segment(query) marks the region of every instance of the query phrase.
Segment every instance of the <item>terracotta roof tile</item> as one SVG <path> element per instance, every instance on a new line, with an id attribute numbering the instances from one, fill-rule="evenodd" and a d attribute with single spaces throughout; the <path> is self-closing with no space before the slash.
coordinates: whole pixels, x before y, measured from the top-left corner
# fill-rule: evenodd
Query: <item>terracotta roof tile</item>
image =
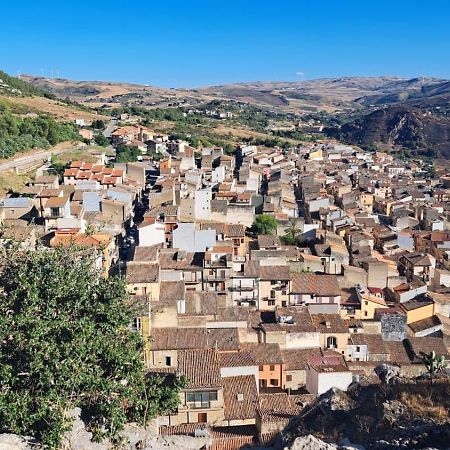
<path id="1" fill-rule="evenodd" d="M 216 348 L 223 351 L 238 350 L 239 348 L 239 336 L 237 328 L 212 328 L 207 330 L 208 342 L 208 346 L 211 348 Z"/>
<path id="2" fill-rule="evenodd" d="M 250 353 L 255 362 L 259 365 L 272 364 L 282 364 L 283 362 L 279 345 L 278 344 L 258 343 L 241 343 L 241 349 L 246 352 Z"/>
<path id="3" fill-rule="evenodd" d="M 159 278 L 159 265 L 156 263 L 143 263 L 141 262 L 137 263 L 129 262 L 126 267 L 126 274 L 125 279 L 128 284 L 151 283 L 158 282 Z"/>
<path id="4" fill-rule="evenodd" d="M 253 419 L 255 418 L 258 405 L 258 392 L 256 386 L 256 381 L 253 375 L 229 377 L 223 378 L 224 413 L 226 420 L 238 420 Z"/>
<path id="5" fill-rule="evenodd" d="M 295 273 L 292 278 L 291 289 L 291 293 L 312 294 L 323 296 L 337 296 L 341 294 L 336 275 L 318 275 L 310 273 Z"/>
<path id="6" fill-rule="evenodd" d="M 254 366 L 258 365 L 253 358 L 251 353 L 246 351 L 241 351 L 237 352 L 228 352 L 220 354 L 220 367 L 237 367 Z"/>
<path id="7" fill-rule="evenodd" d="M 176 350 L 199 349 L 203 349 L 208 347 L 207 338 L 207 330 L 204 328 L 154 328 L 151 334 L 151 350 Z"/>
<path id="8" fill-rule="evenodd" d="M 217 351 L 213 349 L 203 349 L 201 350 L 182 350 L 178 352 L 178 362 L 177 373 L 185 377 L 188 382 L 188 389 L 211 388 L 220 388 L 222 385 L 222 381 L 220 373 L 219 359 L 219 355 Z"/>

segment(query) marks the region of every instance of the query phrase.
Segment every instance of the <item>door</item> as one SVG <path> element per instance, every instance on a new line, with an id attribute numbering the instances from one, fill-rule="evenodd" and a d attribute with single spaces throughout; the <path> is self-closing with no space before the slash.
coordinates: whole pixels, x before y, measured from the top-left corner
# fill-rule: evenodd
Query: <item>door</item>
<path id="1" fill-rule="evenodd" d="M 198 423 L 207 423 L 207 413 L 198 413 Z"/>

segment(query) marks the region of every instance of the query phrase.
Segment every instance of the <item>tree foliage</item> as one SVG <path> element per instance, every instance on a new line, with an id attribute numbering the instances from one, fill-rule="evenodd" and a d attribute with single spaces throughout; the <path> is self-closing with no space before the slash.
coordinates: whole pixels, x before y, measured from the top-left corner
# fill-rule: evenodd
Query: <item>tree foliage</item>
<path id="1" fill-rule="evenodd" d="M 273 234 L 277 227 L 277 221 L 275 217 L 268 215 L 263 214 L 257 216 L 254 222 L 252 227 L 256 234 Z"/>
<path id="2" fill-rule="evenodd" d="M 178 405 L 178 389 L 184 382 L 178 379 L 168 380 L 158 377 L 150 377 L 145 374 L 142 356 L 143 343 L 140 335 L 130 330 L 131 313 L 126 304 L 126 293 L 123 281 L 116 277 L 103 279 L 93 265 L 94 258 L 74 249 L 59 249 L 53 252 L 41 250 L 23 253 L 14 248 L 4 249 L 0 259 L 0 377 L 1 381 L 0 400 L 0 431 L 34 436 L 44 445 L 54 449 L 59 445 L 63 432 L 71 425 L 65 413 L 73 407 L 80 407 L 88 427 L 98 440 L 106 436 L 114 438 L 128 420 L 142 423 L 158 414 L 173 410 Z"/>
<path id="3" fill-rule="evenodd" d="M 137 147 L 133 146 L 128 146 L 123 144 L 119 144 L 116 148 L 116 162 L 123 163 L 130 162 L 134 162 L 138 160 L 138 156 L 142 155 L 140 151 Z"/>
<path id="4" fill-rule="evenodd" d="M 75 126 L 69 123 L 62 123 L 55 121 L 52 117 L 45 115 L 40 115 L 36 117 L 30 117 L 20 118 L 15 116 L 6 109 L 0 113 L 0 157 L 9 157 L 18 152 L 34 148 L 46 148 L 57 144 L 64 141 L 77 141 L 81 139 Z"/>
<path id="5" fill-rule="evenodd" d="M 92 128 L 100 130 L 104 130 L 106 127 L 106 126 L 105 122 L 101 119 L 96 119 L 92 121 L 91 126 Z"/>
<path id="6" fill-rule="evenodd" d="M 96 144 L 101 146 L 105 147 L 109 146 L 110 143 L 108 139 L 103 134 L 99 134 L 95 136 L 94 140 Z"/>

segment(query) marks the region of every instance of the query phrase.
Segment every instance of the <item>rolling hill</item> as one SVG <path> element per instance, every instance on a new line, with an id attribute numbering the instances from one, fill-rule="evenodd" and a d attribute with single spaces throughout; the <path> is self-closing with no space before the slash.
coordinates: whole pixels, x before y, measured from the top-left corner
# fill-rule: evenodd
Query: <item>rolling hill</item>
<path id="1" fill-rule="evenodd" d="M 74 81 L 62 79 L 51 79 L 27 76 L 26 80 L 36 87 L 60 98 L 65 98 L 90 106 L 140 106 L 148 108 L 193 107 L 215 100 L 238 102 L 273 111 L 300 114 L 318 114 L 322 117 L 337 118 L 342 125 L 328 130 L 329 134 L 351 143 L 365 145 L 381 143 L 403 147 L 415 153 L 446 158 L 450 156 L 450 81 L 436 78 L 417 77 L 409 79 L 389 76 L 371 77 L 346 77 L 288 82 L 263 82 L 239 83 L 190 89 L 169 89 L 135 84 L 98 81 Z"/>
<path id="2" fill-rule="evenodd" d="M 361 118 L 346 124 L 337 130 L 333 130 L 331 134 L 344 141 L 364 146 L 381 143 L 404 147 L 416 154 L 433 157 L 450 158 L 450 117 L 432 115 L 432 113 L 403 105 L 384 108 L 370 113 Z"/>

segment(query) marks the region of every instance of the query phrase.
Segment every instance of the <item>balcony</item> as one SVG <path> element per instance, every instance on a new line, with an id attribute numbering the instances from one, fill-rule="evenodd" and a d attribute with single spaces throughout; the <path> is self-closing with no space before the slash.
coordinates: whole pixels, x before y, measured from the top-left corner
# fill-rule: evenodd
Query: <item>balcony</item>
<path id="1" fill-rule="evenodd" d="M 225 276 L 209 275 L 205 275 L 204 277 L 204 281 L 209 282 L 224 282 L 228 280 L 229 278 L 228 276 L 224 275 Z"/>
<path id="2" fill-rule="evenodd" d="M 251 292 L 255 290 L 256 288 L 256 286 L 230 286 L 229 289 L 230 291 L 239 292 Z"/>

